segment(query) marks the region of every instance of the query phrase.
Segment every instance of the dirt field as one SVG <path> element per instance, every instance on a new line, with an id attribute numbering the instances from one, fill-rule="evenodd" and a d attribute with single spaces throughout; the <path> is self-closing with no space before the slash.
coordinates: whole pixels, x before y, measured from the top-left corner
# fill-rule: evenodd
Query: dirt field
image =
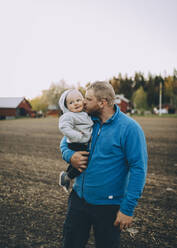
<path id="1" fill-rule="evenodd" d="M 61 248 L 62 232 L 62 228 L 65 217 L 67 202 L 67 196 L 58 186 L 58 173 L 65 168 L 66 164 L 62 160 L 58 147 L 61 137 L 58 131 L 57 124 L 57 118 L 46 118 L 44 119 L 24 119 L 0 121 L 0 230 L 0 248 L 28 248 L 32 247 L 45 248 Z M 176 178 L 177 170 L 177 118 L 135 118 L 142 126 L 145 132 L 147 139 L 149 155 L 149 166 L 147 182 L 143 195 L 135 212 L 134 221 L 131 229 L 122 233 L 122 248 L 173 248 L 177 247 L 177 182 Z M 94 248 L 94 242 L 92 234 L 87 248 Z"/>

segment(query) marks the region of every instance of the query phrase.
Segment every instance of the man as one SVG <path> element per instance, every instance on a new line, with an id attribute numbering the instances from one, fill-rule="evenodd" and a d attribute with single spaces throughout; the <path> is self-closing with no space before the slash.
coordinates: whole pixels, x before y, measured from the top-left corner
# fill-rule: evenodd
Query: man
<path id="1" fill-rule="evenodd" d="M 97 248 L 116 248 L 120 247 L 120 231 L 129 227 L 132 222 L 133 211 L 142 192 L 144 187 L 147 168 L 147 152 L 145 138 L 141 127 L 132 119 L 121 112 L 118 106 L 114 104 L 115 93 L 111 85 L 105 82 L 96 82 L 88 86 L 85 97 L 85 108 L 87 113 L 91 115 L 94 122 L 92 137 L 89 149 L 89 153 L 85 151 L 80 152 L 76 152 L 69 150 L 65 138 L 61 141 L 61 148 L 63 159 L 82 172 L 80 176 L 76 178 L 68 203 L 68 210 L 63 232 L 63 248 L 84 248 L 88 240 L 91 227 L 93 228 Z"/>

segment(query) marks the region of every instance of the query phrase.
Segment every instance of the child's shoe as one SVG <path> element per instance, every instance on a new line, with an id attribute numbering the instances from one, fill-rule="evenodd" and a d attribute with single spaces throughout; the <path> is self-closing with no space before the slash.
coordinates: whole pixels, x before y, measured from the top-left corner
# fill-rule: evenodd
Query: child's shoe
<path id="1" fill-rule="evenodd" d="M 59 176 L 59 185 L 62 186 L 66 193 L 67 192 L 68 194 L 69 190 L 70 184 L 70 179 L 67 174 L 66 172 L 62 171 Z"/>

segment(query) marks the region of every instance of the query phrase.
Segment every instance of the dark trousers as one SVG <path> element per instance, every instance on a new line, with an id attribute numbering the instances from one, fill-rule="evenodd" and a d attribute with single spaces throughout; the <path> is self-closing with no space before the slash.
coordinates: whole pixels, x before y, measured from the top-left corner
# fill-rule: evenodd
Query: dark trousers
<path id="1" fill-rule="evenodd" d="M 88 241 L 91 227 L 93 227 L 94 235 L 95 236 L 96 248 L 120 248 L 120 231 L 119 227 L 115 227 L 113 224 L 115 220 L 119 206 L 115 205 L 93 205 L 86 202 L 85 200 L 78 197 L 73 189 L 69 197 L 68 204 L 68 210 L 66 218 L 64 225 L 63 234 L 63 248 L 84 248 Z"/>
<path id="2" fill-rule="evenodd" d="M 68 143 L 68 148 L 74 151 L 87 151 L 88 144 L 82 143 Z M 72 179 L 80 175 L 81 172 L 80 172 L 70 164 L 67 169 L 66 171 L 69 178 Z"/>

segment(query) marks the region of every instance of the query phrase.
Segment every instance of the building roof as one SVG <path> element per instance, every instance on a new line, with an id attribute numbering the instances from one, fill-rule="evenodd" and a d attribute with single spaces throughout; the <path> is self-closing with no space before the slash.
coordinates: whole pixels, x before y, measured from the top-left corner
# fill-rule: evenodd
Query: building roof
<path id="1" fill-rule="evenodd" d="M 48 108 L 48 110 L 58 110 L 57 106 L 55 105 L 49 105 Z"/>
<path id="2" fill-rule="evenodd" d="M 20 103 L 24 100 L 24 97 L 0 97 L 0 108 L 17 108 Z"/>
<path id="3" fill-rule="evenodd" d="M 123 101 L 129 103 L 129 101 L 126 97 L 125 98 L 123 94 L 118 94 L 116 95 L 115 96 L 115 103 L 120 103 L 120 101 Z"/>

